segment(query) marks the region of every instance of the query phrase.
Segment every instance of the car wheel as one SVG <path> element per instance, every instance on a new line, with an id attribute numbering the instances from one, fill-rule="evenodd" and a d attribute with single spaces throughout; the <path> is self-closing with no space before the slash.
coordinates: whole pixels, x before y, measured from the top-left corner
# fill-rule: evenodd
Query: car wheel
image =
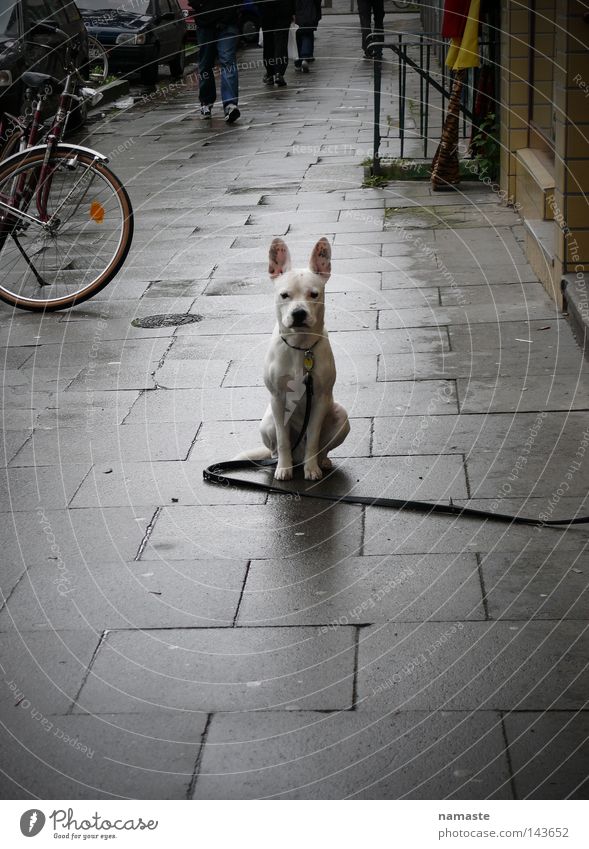
<path id="1" fill-rule="evenodd" d="M 185 45 L 183 44 L 179 52 L 173 57 L 169 63 L 169 67 L 170 73 L 173 78 L 179 78 L 183 76 L 186 62 Z"/>
<path id="2" fill-rule="evenodd" d="M 144 67 L 140 73 L 140 77 L 143 84 L 147 86 L 155 86 L 158 80 L 159 74 L 159 70 L 158 59 L 155 59 L 152 63 Z"/>

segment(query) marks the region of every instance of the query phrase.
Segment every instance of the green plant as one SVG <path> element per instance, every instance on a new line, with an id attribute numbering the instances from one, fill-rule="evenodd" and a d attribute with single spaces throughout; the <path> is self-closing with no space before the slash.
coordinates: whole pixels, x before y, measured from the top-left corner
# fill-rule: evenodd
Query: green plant
<path id="1" fill-rule="evenodd" d="M 389 178 L 384 175 L 372 175 L 364 178 L 362 186 L 366 188 L 379 188 L 388 184 Z"/>
<path id="2" fill-rule="evenodd" d="M 488 177 L 493 180 L 497 178 L 499 169 L 500 149 L 498 138 L 498 124 L 495 113 L 489 113 L 481 123 L 476 132 L 473 136 L 471 146 L 473 157 L 476 162 L 478 167 L 479 175 Z"/>

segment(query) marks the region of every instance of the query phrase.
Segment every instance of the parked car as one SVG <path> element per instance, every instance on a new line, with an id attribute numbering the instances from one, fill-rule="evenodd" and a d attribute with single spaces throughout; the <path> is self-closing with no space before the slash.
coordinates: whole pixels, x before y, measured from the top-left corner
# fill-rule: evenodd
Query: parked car
<path id="1" fill-rule="evenodd" d="M 196 29 L 197 29 L 193 10 L 189 0 L 179 0 L 180 5 L 183 14 L 187 29 L 187 33 L 186 37 L 188 42 L 196 43 Z"/>
<path id="2" fill-rule="evenodd" d="M 67 74 L 64 66 L 67 44 L 73 49 L 77 67 L 86 75 L 88 67 L 88 38 L 83 20 L 73 0 L 0 0 L 0 111 L 19 115 L 23 104 L 24 88 L 21 81 L 22 74 L 28 70 L 48 74 L 61 82 Z M 36 32 L 35 25 L 40 23 L 53 24 L 68 35 L 67 43 L 61 35 L 47 30 Z M 58 91 L 46 102 L 46 115 L 56 109 Z M 80 123 L 86 114 L 83 107 L 77 110 L 71 125 Z"/>
<path id="3" fill-rule="evenodd" d="M 185 63 L 186 25 L 178 0 L 78 0 L 79 7 L 89 33 L 97 39 L 108 52 L 109 69 L 125 73 L 139 72 L 144 83 L 153 86 L 158 80 L 158 64 L 168 64 L 173 77 L 183 76 Z"/>

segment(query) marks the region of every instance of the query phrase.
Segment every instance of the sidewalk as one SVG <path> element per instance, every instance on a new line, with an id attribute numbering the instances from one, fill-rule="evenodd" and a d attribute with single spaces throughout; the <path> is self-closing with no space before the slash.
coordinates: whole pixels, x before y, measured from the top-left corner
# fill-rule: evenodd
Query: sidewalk
<path id="1" fill-rule="evenodd" d="M 37 317 L 0 307 L 0 343 L 4 360 L 4 460 L 0 634 L 0 717 L 7 731 L 0 740 L 2 798 L 585 798 L 582 744 L 587 736 L 587 593 L 589 528 L 547 530 L 292 500 L 204 485 L 201 468 L 258 444 L 257 427 L 268 397 L 262 382 L 263 357 L 274 320 L 266 254 L 273 235 L 285 237 L 296 264 L 303 264 L 321 234 L 334 243 L 327 321 L 338 367 L 337 399 L 348 409 L 353 427 L 327 485 L 333 491 L 471 503 L 495 511 L 550 517 L 587 514 L 589 375 L 571 330 L 524 261 L 519 220 L 491 191 L 469 183 L 456 195 L 432 195 L 427 182 L 396 183 L 382 189 L 360 189 L 371 126 L 371 65 L 362 59 L 356 16 L 329 16 L 321 24 L 312 74 L 298 77 L 290 66 L 287 89 L 272 92 L 262 85 L 258 49 L 241 54 L 241 121 L 227 128 L 218 109 L 211 125 L 198 120 L 194 84 L 166 93 L 94 127 L 84 143 L 110 153 L 113 170 L 127 182 L 137 215 L 134 247 L 122 274 L 95 299 L 69 313 Z M 141 329 L 133 320 L 165 313 L 198 315 L 197 323 Z"/>

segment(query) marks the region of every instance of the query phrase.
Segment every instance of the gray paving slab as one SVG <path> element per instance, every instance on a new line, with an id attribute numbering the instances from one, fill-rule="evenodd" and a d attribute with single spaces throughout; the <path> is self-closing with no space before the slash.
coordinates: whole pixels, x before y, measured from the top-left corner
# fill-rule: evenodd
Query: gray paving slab
<path id="1" fill-rule="evenodd" d="M 581 382 L 574 379 L 569 381 L 553 381 L 537 375 L 514 377 L 511 381 L 502 380 L 494 381 L 487 379 L 457 380 L 457 388 L 461 412 L 469 413 L 522 412 L 553 410 L 589 410 L 589 386 L 586 381 Z"/>
<path id="2" fill-rule="evenodd" d="M 569 710 L 583 707 L 586 701 L 587 674 L 586 655 L 589 634 L 586 621 L 553 622 L 508 620 L 492 622 L 421 623 L 413 624 L 391 622 L 361 630 L 358 664 L 358 710 L 475 710 L 486 709 Z"/>
<path id="3" fill-rule="evenodd" d="M 153 422 L 196 422 L 208 420 L 260 419 L 268 401 L 266 388 L 211 389 L 202 390 L 185 389 L 169 390 L 161 389 L 144 392 L 137 400 L 125 418 L 125 424 L 143 424 Z"/>
<path id="4" fill-rule="evenodd" d="M 491 619 L 545 619 L 550 620 L 573 619 L 582 620 L 586 615 L 587 602 L 586 597 L 589 582 L 589 558 L 586 552 L 553 554 L 543 552 L 529 553 L 525 550 L 509 552 L 492 552 L 481 557 L 481 573 L 486 599 L 487 610 Z"/>
<path id="5" fill-rule="evenodd" d="M 0 781 L 0 793 L 3 799 L 39 798 L 44 799 L 186 799 L 206 722 L 206 715 L 189 712 L 182 714 L 137 714 L 54 716 L 37 719 L 22 711 L 14 717 L 4 717 L 4 723 L 10 734 L 4 734 L 0 743 L 3 771 Z"/>
<path id="6" fill-rule="evenodd" d="M 531 321 L 494 321 L 477 325 L 476 334 L 466 325 L 449 325 L 450 344 L 453 351 L 494 350 L 502 354 L 508 351 L 518 352 L 523 358 L 542 356 L 545 351 L 558 346 L 562 352 L 570 352 L 580 358 L 580 350 L 573 337 L 568 324 L 564 319 L 557 320 L 553 317 L 545 320 L 540 320 L 530 317 Z"/>
<path id="7" fill-rule="evenodd" d="M 64 568 L 71 569 L 71 563 L 80 560 L 91 563 L 133 559 L 136 555 L 154 510 L 126 508 L 104 509 L 93 509 L 61 510 L 40 510 L 14 513 L 12 520 L 0 524 L 0 547 L 6 560 L 21 567 L 36 562 L 50 562 L 57 566 L 63 562 Z"/>
<path id="8" fill-rule="evenodd" d="M 177 461 L 139 462 L 115 462 L 111 460 L 102 464 L 95 464 L 71 502 L 73 508 L 103 507 L 165 505 L 263 504 L 267 494 L 233 488 L 209 485 L 204 482 L 200 471 L 195 465 Z"/>
<path id="9" fill-rule="evenodd" d="M 448 712 L 427 713 L 407 712 L 383 717 L 366 713 L 289 712 L 285 713 L 270 712 L 214 715 L 210 726 L 193 795 L 194 799 L 432 799 L 510 799 L 509 777 L 499 715 L 490 711 L 476 713 Z"/>
<path id="10" fill-rule="evenodd" d="M 513 349 L 501 351 L 494 349 L 429 353 L 399 354 L 390 359 L 384 356 L 380 357 L 378 380 L 391 380 L 403 378 L 473 378 L 488 377 L 499 379 L 532 375 L 542 375 L 549 380 L 556 374 L 570 380 L 585 379 L 589 374 L 589 365 L 579 360 L 579 352 L 568 349 L 563 351 L 556 346 L 532 353 L 529 345 L 527 351 L 519 353 Z"/>
<path id="11" fill-rule="evenodd" d="M 147 712 L 163 708 L 184 711 L 234 711 L 238 709 L 307 709 L 342 710 L 351 707 L 353 688 L 355 640 L 353 627 L 319 635 L 315 628 L 292 629 L 288 628 L 213 629 L 176 629 L 110 632 L 98 652 L 80 695 L 75 711 L 103 712 Z"/>
<path id="12" fill-rule="evenodd" d="M 203 467 L 221 459 L 231 459 L 243 452 L 262 445 L 258 419 L 248 421 L 218 422 L 205 423 L 200 429 L 188 458 L 188 464 L 199 464 Z M 350 419 L 351 432 L 343 444 L 330 454 L 331 458 L 346 457 L 367 457 L 370 453 L 372 422 L 371 418 Z"/>
<path id="13" fill-rule="evenodd" d="M 141 557 L 142 562 L 164 557 L 169 560 L 216 557 L 233 559 L 237 553 L 240 557 L 261 558 L 279 556 L 291 558 L 312 550 L 319 557 L 325 549 L 333 556 L 339 557 L 357 553 L 360 548 L 362 533 L 362 515 L 360 507 L 351 507 L 345 514 L 329 504 L 318 511 L 316 505 L 285 493 L 268 501 L 267 505 L 225 505 L 163 508 Z"/>
<path id="14" fill-rule="evenodd" d="M 504 719 L 517 796 L 520 799 L 538 799 L 556 800 L 565 799 L 586 800 L 589 789 L 586 756 L 586 744 L 589 731 L 589 716 L 587 712 L 554 711 L 548 713 L 516 712 L 508 713 Z"/>
<path id="15" fill-rule="evenodd" d="M 465 551 L 491 552 L 500 547 L 504 550 L 519 550 L 525 547 L 528 551 L 549 553 L 566 552 L 567 556 L 585 548 L 589 539 L 589 533 L 584 526 L 543 528 L 514 525 L 509 523 L 448 516 L 434 517 L 408 510 L 396 512 L 378 508 L 367 509 L 363 553 L 368 554 L 435 553 Z M 471 499 L 467 502 L 453 501 L 459 506 L 466 506 L 511 516 L 516 515 L 537 519 L 540 515 L 555 519 L 587 515 L 587 499 L 561 497 L 553 505 L 547 497 L 506 498 L 500 491 L 493 499 Z"/>
<path id="16" fill-rule="evenodd" d="M 29 467 L 1 469 L 0 474 L 0 512 L 5 514 L 37 509 L 52 510 L 67 506 L 90 470 L 87 464 L 72 465 L 63 463 L 60 467 L 43 467 L 35 468 Z"/>
<path id="17" fill-rule="evenodd" d="M 337 386 L 346 383 L 356 384 L 360 382 L 365 382 L 376 378 L 378 357 L 376 352 L 368 355 L 352 356 L 340 355 L 336 364 L 337 372 Z M 223 380 L 223 387 L 264 386 L 263 373 L 263 364 L 252 357 L 245 360 L 237 359 L 232 361 L 229 365 Z"/>
<path id="18" fill-rule="evenodd" d="M 374 331 L 365 332 L 330 330 L 329 337 L 336 359 L 372 354 L 392 354 L 414 352 L 447 351 L 449 346 L 447 331 L 443 328 L 407 328 L 402 330 Z M 192 336 L 175 337 L 173 345 L 166 359 L 170 360 L 177 359 L 237 359 L 241 362 L 249 359 L 259 361 L 259 357 L 264 357 L 269 343 L 269 336 L 262 334 L 226 337 L 222 335 L 214 336 L 196 334 Z"/>
<path id="19" fill-rule="evenodd" d="M 94 652 L 100 641 L 101 633 L 88 628 L 77 630 L 64 629 L 59 631 L 47 628 L 38 632 L 17 632 L 13 630 L 0 633 L 0 645 L 2 649 L 0 692 L 0 717 L 7 719 L 19 713 L 27 713 L 36 710 L 46 715 L 66 713 L 71 702 L 80 688 Z"/>
<path id="20" fill-rule="evenodd" d="M 251 562 L 237 620 L 238 625 L 316 625 L 334 628 L 346 624 L 367 624 L 391 621 L 420 621 L 424 619 L 451 621 L 485 618 L 477 561 L 473 555 L 419 555 L 394 557 L 348 557 L 341 561 L 297 562 L 271 560 Z"/>
<path id="21" fill-rule="evenodd" d="M 11 460 L 15 457 L 30 437 L 32 432 L 31 430 L 4 430 L 0 442 L 0 466 L 7 466 Z"/>
<path id="22" fill-rule="evenodd" d="M 31 565 L 0 613 L 0 630 L 14 629 L 28 631 L 45 630 L 49 627 L 57 630 L 90 628 L 94 630 L 159 627 L 224 627 L 233 624 L 244 584 L 247 563 L 235 561 L 199 560 L 166 562 L 153 560 L 147 565 L 141 562 L 86 564 L 79 562 L 71 564 L 67 574 L 56 575 L 56 570 L 46 563 Z"/>
<path id="23" fill-rule="evenodd" d="M 110 363 L 133 366 L 138 363 L 151 362 L 157 363 L 165 352 L 169 344 L 169 339 L 119 340 L 105 340 L 101 338 L 87 338 L 82 340 L 70 341 L 65 345 L 40 343 L 28 349 L 30 356 L 26 364 L 27 369 L 39 366 L 57 369 L 64 367 L 76 366 L 80 369 L 89 367 L 92 358 L 98 359 L 101 367 Z"/>
<path id="24" fill-rule="evenodd" d="M 392 327 L 450 325 L 465 324 L 469 325 L 487 324 L 491 322 L 532 320 L 544 319 L 549 320 L 554 317 L 554 305 L 549 303 L 532 307 L 527 305 L 517 306 L 478 304 L 453 307 L 439 307 L 407 309 L 385 309 L 379 310 L 378 329 L 386 329 Z"/>
<path id="25" fill-rule="evenodd" d="M 10 465 L 18 467 L 27 466 L 61 466 L 65 459 L 71 464 L 88 464 L 114 462 L 125 460 L 129 462 L 179 460 L 186 460 L 200 423 L 165 423 L 152 422 L 138 425 L 125 425 L 100 429 L 93 428 L 88 434 L 75 427 L 36 428 L 31 437 L 12 458 Z"/>

